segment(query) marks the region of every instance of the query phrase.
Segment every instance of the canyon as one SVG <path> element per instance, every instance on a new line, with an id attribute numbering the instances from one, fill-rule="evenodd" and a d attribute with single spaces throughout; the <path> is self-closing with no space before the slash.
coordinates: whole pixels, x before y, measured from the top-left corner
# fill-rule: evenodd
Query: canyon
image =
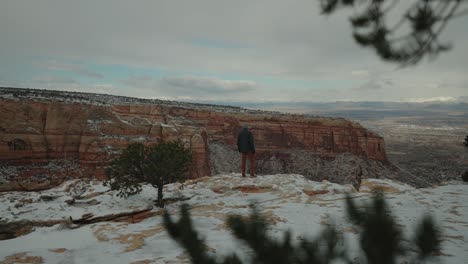
<path id="1" fill-rule="evenodd" d="M 0 191 L 22 190 L 27 191 L 41 190 L 55 186 L 67 179 L 82 178 L 105 179 L 105 167 L 131 142 L 150 144 L 180 139 L 193 153 L 193 165 L 187 176 L 193 178 L 238 171 L 240 161 L 236 145 L 237 135 L 243 124 L 248 124 L 255 138 L 258 174 L 275 173 L 297 173 L 316 180 L 326 180 L 359 184 L 361 178 L 390 174 L 397 178 L 405 177 L 387 159 L 384 139 L 376 133 L 368 130 L 357 123 L 343 119 L 253 110 L 235 107 L 122 97 L 117 96 L 31 89 L 0 88 Z M 336 167 L 343 158 L 348 168 Z"/>

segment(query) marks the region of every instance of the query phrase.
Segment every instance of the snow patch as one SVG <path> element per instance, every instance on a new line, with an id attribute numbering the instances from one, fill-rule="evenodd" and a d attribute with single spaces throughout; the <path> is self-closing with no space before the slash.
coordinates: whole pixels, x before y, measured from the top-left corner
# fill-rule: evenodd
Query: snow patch
<path id="1" fill-rule="evenodd" d="M 442 263 L 454 264 L 463 263 L 467 256 L 466 243 L 468 236 L 468 210 L 466 206 L 468 199 L 468 185 L 455 182 L 437 188 L 417 189 L 391 180 L 365 179 L 359 193 L 350 185 L 341 185 L 328 182 L 315 182 L 294 174 L 266 175 L 244 178 L 240 174 L 234 173 L 196 179 L 167 185 L 164 189 L 165 198 L 185 198 L 191 209 L 195 227 L 206 241 L 211 251 L 220 254 L 229 254 L 234 250 L 246 259 L 249 255 L 226 228 L 225 221 L 227 214 L 249 215 L 250 205 L 254 201 L 271 226 L 271 236 L 278 237 L 289 229 L 295 242 L 304 237 L 313 237 L 332 220 L 346 237 L 346 243 L 353 248 L 352 255 L 358 255 L 358 237 L 353 231 L 352 225 L 346 221 L 345 193 L 349 193 L 358 204 L 369 202 L 372 189 L 383 186 L 389 206 L 403 229 L 403 233 L 410 236 L 415 223 L 420 220 L 424 213 L 429 212 L 435 217 L 443 232 Z M 84 226 L 74 230 L 61 229 L 57 226 L 46 228 L 38 228 L 30 234 L 13 239 L 0 241 L 0 262 L 7 256 L 23 252 L 33 256 L 41 256 L 45 263 L 129 263 L 139 260 L 146 260 L 151 263 L 165 263 L 169 261 L 183 263 L 188 260 L 182 249 L 169 237 L 162 226 L 161 210 L 154 208 L 156 215 L 136 224 L 105 222 Z M 121 212 L 152 205 L 157 190 L 145 184 L 141 193 L 125 199 L 116 197 L 116 192 L 95 181 L 74 180 L 66 182 L 57 188 L 41 192 L 9 192 L 0 194 L 0 220 L 10 221 L 48 219 L 60 219 L 64 217 L 79 217 L 87 212 L 96 215 Z M 97 200 L 98 204 L 82 206 L 69 205 L 64 201 L 77 196 L 88 197 L 82 201 Z M 165 207 L 174 217 L 178 218 L 180 202 L 168 202 Z M 44 196 L 56 197 L 51 200 L 43 200 Z M 19 207 L 15 207 L 19 203 L 24 203 Z"/>

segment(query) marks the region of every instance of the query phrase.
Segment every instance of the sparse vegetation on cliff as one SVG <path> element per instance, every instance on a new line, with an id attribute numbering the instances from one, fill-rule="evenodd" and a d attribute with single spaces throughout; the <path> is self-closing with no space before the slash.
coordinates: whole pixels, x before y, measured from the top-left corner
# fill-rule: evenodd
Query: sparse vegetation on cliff
<path id="1" fill-rule="evenodd" d="M 188 170 L 192 159 L 191 151 L 184 148 L 183 143 L 176 141 L 149 146 L 145 146 L 140 143 L 133 143 L 128 146 L 118 158 L 113 161 L 106 171 L 108 179 L 105 184 L 109 186 L 114 190 L 119 190 L 118 196 L 125 197 L 141 192 L 142 188 L 141 183 L 149 183 L 158 190 L 157 201 L 157 206 L 164 207 L 163 196 L 163 189 L 164 185 L 182 180 L 185 174 Z"/>
<path id="2" fill-rule="evenodd" d="M 291 233 L 286 231 L 281 239 L 275 239 L 268 235 L 269 225 L 264 217 L 254 208 L 249 218 L 238 216 L 229 216 L 226 223 L 234 236 L 248 246 L 252 252 L 251 263 L 263 263 L 267 264 L 280 263 L 334 263 L 338 260 L 347 263 L 389 264 L 400 263 L 396 261 L 401 257 L 408 259 L 405 263 L 423 263 L 432 259 L 440 250 L 440 231 L 430 216 L 425 216 L 418 226 L 412 241 L 407 243 L 400 228 L 388 208 L 382 193 L 375 193 L 370 204 L 363 205 L 363 209 L 358 208 L 350 197 L 347 198 L 347 211 L 350 221 L 356 225 L 360 233 L 360 240 L 361 256 L 353 260 L 349 258 L 348 249 L 344 242 L 343 237 L 331 223 L 315 239 L 301 238 L 299 243 L 293 243 Z M 188 206 L 183 204 L 180 211 L 181 216 L 178 222 L 174 222 L 167 211 L 164 216 L 164 225 L 170 236 L 180 244 L 189 254 L 191 262 L 196 264 L 235 263 L 245 263 L 235 254 L 222 258 L 207 252 L 208 247 L 193 226 Z"/>
<path id="3" fill-rule="evenodd" d="M 464 143 L 465 147 L 467 147 L 468 149 L 468 134 L 465 138 Z"/>

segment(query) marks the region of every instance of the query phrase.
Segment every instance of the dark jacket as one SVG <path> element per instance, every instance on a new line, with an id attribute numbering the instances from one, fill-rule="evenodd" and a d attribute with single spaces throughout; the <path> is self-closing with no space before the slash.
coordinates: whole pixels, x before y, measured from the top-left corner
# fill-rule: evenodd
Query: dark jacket
<path id="1" fill-rule="evenodd" d="M 245 128 L 239 133 L 237 142 L 238 150 L 239 152 L 244 153 L 252 152 L 255 153 L 255 149 L 254 140 L 252 133 L 246 128 Z"/>

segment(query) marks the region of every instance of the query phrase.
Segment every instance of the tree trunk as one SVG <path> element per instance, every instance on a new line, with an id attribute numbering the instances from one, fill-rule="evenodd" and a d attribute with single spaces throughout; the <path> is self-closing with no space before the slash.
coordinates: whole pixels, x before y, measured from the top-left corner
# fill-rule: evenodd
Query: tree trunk
<path id="1" fill-rule="evenodd" d="M 158 188 L 157 204 L 160 208 L 164 208 L 163 195 L 163 186 L 161 183 L 159 186 L 158 184 L 157 190 Z"/>

